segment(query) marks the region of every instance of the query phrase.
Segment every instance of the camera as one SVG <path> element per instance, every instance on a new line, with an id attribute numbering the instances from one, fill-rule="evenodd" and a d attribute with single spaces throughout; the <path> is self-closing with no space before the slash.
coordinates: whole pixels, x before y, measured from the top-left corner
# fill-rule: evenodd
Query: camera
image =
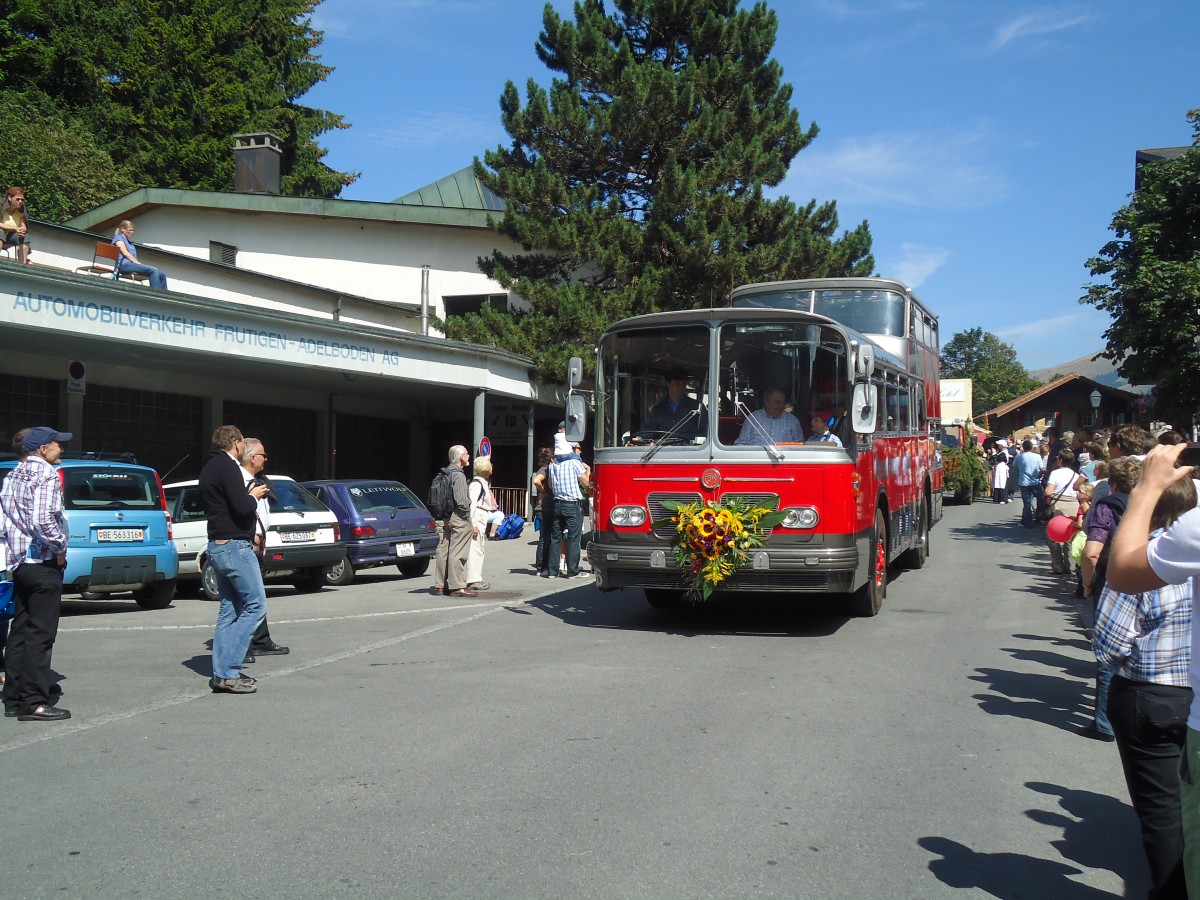
<path id="1" fill-rule="evenodd" d="M 271 485 L 269 479 L 264 475 L 260 474 L 251 479 L 248 485 L 248 490 L 257 486 L 264 485 L 268 488 L 267 492 L 265 496 L 271 498 L 275 498 L 275 493 Z"/>
<path id="2" fill-rule="evenodd" d="M 1188 446 L 1182 452 L 1177 460 L 1177 466 L 1189 466 L 1200 467 L 1200 446 Z"/>

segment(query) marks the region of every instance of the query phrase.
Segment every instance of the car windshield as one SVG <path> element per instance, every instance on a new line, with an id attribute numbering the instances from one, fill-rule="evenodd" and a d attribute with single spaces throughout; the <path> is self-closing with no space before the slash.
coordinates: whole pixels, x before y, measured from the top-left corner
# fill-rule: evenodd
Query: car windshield
<path id="1" fill-rule="evenodd" d="M 127 468 L 111 468 L 69 467 L 62 469 L 64 486 L 64 507 L 69 510 L 102 509 L 161 509 L 161 504 L 157 483 L 153 471 Z"/>
<path id="2" fill-rule="evenodd" d="M 327 507 L 318 500 L 314 495 L 297 483 L 290 480 L 270 480 L 271 490 L 269 497 L 269 508 L 272 513 L 281 512 L 306 512 L 327 511 Z"/>
<path id="3" fill-rule="evenodd" d="M 380 513 L 389 513 L 398 509 L 420 509 L 422 504 L 406 487 L 398 483 L 381 483 L 377 484 L 362 484 L 346 486 L 354 508 L 361 514 Z"/>

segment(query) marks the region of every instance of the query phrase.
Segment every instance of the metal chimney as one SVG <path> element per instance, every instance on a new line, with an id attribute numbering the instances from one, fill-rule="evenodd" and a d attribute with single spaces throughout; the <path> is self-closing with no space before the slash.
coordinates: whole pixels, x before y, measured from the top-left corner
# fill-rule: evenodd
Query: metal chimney
<path id="1" fill-rule="evenodd" d="M 258 193 L 280 195 L 280 162 L 282 154 L 280 138 L 270 133 L 235 134 L 235 190 L 240 193 Z"/>

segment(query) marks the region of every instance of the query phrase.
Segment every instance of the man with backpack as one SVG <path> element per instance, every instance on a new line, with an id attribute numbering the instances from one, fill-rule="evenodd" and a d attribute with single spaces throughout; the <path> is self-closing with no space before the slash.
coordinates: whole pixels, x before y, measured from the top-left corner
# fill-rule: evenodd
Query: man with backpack
<path id="1" fill-rule="evenodd" d="M 469 451 L 463 445 L 455 445 L 448 450 L 449 465 L 437 473 L 431 486 L 429 498 L 429 508 L 434 517 L 441 521 L 441 535 L 436 555 L 434 582 L 436 594 L 461 597 L 476 597 L 477 592 L 469 588 L 466 578 L 466 565 L 472 537 L 479 534 L 470 521 L 470 503 L 464 470 L 470 463 Z"/>

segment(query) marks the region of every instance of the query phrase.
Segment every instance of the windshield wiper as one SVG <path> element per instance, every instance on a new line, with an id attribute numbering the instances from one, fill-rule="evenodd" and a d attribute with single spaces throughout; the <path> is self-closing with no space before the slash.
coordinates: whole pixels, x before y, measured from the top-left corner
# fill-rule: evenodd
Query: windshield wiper
<path id="1" fill-rule="evenodd" d="M 766 442 L 756 446 L 762 446 L 772 456 L 778 461 L 785 459 L 783 453 L 778 450 L 774 440 L 771 436 L 748 408 L 743 401 L 737 398 L 735 409 L 740 409 L 748 422 L 766 439 Z"/>

